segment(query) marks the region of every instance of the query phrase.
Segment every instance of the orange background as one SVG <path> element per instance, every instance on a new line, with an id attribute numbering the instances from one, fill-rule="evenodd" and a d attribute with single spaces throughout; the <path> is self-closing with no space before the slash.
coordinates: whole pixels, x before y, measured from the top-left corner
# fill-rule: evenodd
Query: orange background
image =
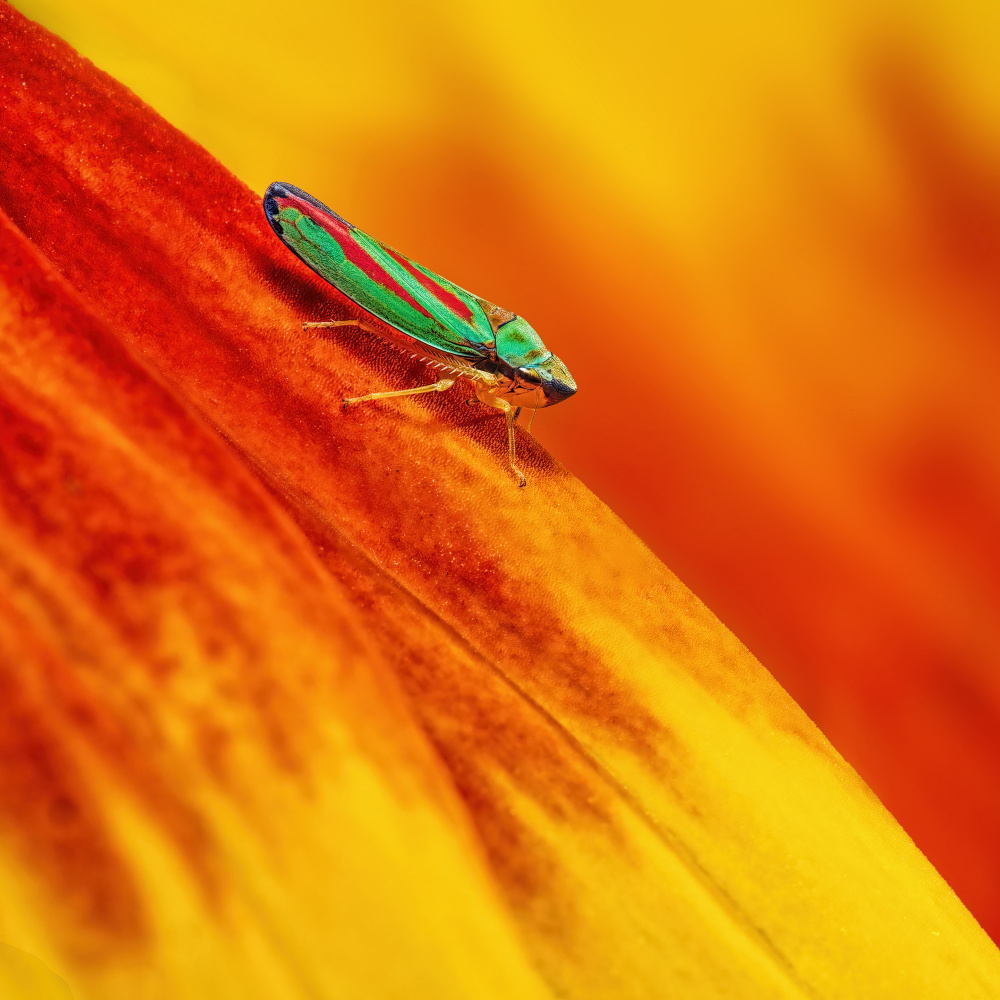
<path id="1" fill-rule="evenodd" d="M 19 1 L 15 6 L 61 35 L 204 145 L 257 191 L 276 178 L 302 186 L 371 233 L 475 292 L 527 316 L 578 379 L 580 395 L 536 420 L 535 436 L 616 510 L 758 655 L 865 778 L 993 936 L 1000 934 L 998 651 L 1000 647 L 1000 481 L 998 393 L 1000 292 L 1000 9 L 984 3 L 793 3 L 621 4 L 334 4 L 310 0 L 287 7 L 221 0 L 140 8 L 123 0 Z"/>

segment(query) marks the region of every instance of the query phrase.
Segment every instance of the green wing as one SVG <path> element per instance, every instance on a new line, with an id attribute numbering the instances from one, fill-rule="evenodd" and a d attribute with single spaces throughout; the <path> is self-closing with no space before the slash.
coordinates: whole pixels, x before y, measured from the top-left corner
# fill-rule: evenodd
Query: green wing
<path id="1" fill-rule="evenodd" d="M 309 267 L 370 313 L 418 342 L 468 359 L 495 359 L 495 334 L 478 298 L 358 230 L 304 191 L 281 182 L 270 185 L 263 203 L 270 224 L 282 241 Z"/>

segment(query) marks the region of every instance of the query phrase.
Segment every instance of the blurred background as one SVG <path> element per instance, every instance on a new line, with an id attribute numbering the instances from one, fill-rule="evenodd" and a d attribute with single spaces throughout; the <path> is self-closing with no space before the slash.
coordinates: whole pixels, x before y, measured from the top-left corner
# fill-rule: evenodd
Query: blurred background
<path id="1" fill-rule="evenodd" d="M 863 776 L 994 938 L 1000 938 L 1000 7 L 980 0 L 783 0 L 678 2 L 565 0 L 386 0 L 381 3 L 305 0 L 284 6 L 248 0 L 183 0 L 142 6 L 128 0 L 13 0 L 16 7 L 63 37 L 208 149 L 258 193 L 274 179 L 304 187 L 363 229 L 480 295 L 527 316 L 581 384 L 577 398 L 538 417 L 534 435 L 611 506 L 764 662 Z"/>

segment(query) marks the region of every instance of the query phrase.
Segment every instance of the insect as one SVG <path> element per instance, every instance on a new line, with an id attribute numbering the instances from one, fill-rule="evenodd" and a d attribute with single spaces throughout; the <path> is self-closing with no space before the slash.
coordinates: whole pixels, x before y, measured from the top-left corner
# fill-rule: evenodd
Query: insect
<path id="1" fill-rule="evenodd" d="M 576 392 L 577 385 L 563 363 L 545 347 L 537 333 L 524 319 L 453 284 L 357 229 L 309 194 L 287 183 L 271 183 L 264 197 L 264 210 L 274 231 L 304 263 L 392 330 L 391 334 L 355 320 L 304 323 L 304 329 L 357 326 L 377 334 L 440 371 L 443 377 L 437 382 L 399 391 L 379 392 L 343 400 L 344 406 L 373 400 L 452 389 L 459 377 L 472 381 L 477 400 L 500 411 L 506 420 L 510 466 L 523 488 L 527 481 L 516 463 L 514 423 L 522 407 L 537 409 L 561 402 Z"/>

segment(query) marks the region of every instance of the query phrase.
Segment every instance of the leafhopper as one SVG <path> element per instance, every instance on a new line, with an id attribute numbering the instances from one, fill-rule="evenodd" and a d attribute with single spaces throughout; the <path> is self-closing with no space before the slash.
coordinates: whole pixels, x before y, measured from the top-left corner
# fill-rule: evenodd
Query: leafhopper
<path id="1" fill-rule="evenodd" d="M 287 183 L 271 183 L 264 197 L 264 210 L 275 233 L 304 263 L 391 330 L 371 327 L 356 319 L 304 323 L 305 329 L 357 326 L 375 333 L 436 369 L 443 376 L 432 384 L 344 399 L 344 406 L 392 397 L 447 391 L 461 378 L 471 381 L 478 401 L 499 411 L 506 418 L 510 466 L 523 488 L 527 481 L 516 463 L 514 423 L 522 407 L 535 410 L 561 402 L 576 392 L 576 383 L 561 360 L 548 350 L 534 329 L 523 318 L 465 290 L 360 231 L 309 194 Z"/>

